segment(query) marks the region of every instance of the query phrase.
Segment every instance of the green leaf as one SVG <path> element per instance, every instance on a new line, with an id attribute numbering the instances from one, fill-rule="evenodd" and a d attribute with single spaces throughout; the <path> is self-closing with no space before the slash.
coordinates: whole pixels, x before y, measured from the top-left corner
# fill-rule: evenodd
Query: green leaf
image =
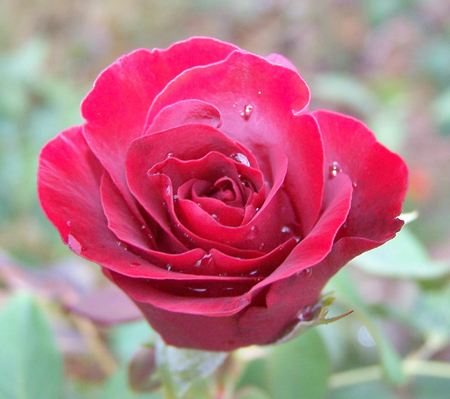
<path id="1" fill-rule="evenodd" d="M 369 273 L 386 277 L 397 278 L 428 279 L 435 279 L 450 274 L 450 266 L 449 262 L 439 261 L 431 261 L 428 256 L 427 252 L 419 240 L 409 231 L 405 226 L 397 235 L 394 239 L 380 247 L 361 255 L 350 263 Z"/>
<path id="2" fill-rule="evenodd" d="M 316 329 L 311 329 L 301 336 L 282 344 L 272 347 L 269 352 L 267 359 L 267 378 L 271 394 L 276 399 L 320 399 L 324 398 L 327 392 L 327 382 L 330 371 L 329 357 L 324 343 L 320 335 Z"/>
<path id="3" fill-rule="evenodd" d="M 31 295 L 27 293 L 18 293 L 8 300 L 0 314 L 0 398 L 11 399 L 58 399 L 62 398 L 63 380 L 63 367 L 62 358 L 57 349 L 55 339 L 50 326 L 45 316 L 36 303 Z"/>
<path id="4" fill-rule="evenodd" d="M 180 398 L 196 383 L 212 374 L 222 363 L 228 355 L 228 353 L 220 352 L 213 352 L 189 349 L 176 348 L 165 344 L 159 337 L 156 341 L 156 361 L 158 366 L 158 370 L 168 398 Z"/>

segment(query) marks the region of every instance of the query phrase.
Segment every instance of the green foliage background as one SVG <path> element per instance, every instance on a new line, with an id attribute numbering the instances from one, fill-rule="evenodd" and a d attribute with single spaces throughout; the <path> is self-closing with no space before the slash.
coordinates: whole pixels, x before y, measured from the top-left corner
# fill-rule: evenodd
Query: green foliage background
<path id="1" fill-rule="evenodd" d="M 122 0 L 2 0 L 0 10 L 0 399 L 31 398 L 160 398 L 160 391 L 132 393 L 127 382 L 127 364 L 140 345 L 153 335 L 148 326 L 140 321 L 110 327 L 100 326 L 64 310 L 77 299 L 106 285 L 97 267 L 72 256 L 41 212 L 35 192 L 37 159 L 41 146 L 63 129 L 82 122 L 78 107 L 99 72 L 121 55 L 139 47 L 162 48 L 193 35 L 213 36 L 264 56 L 277 51 L 292 60 L 312 90 L 311 109 L 327 108 L 350 114 L 366 122 L 384 144 L 404 157 L 412 172 L 405 212 L 418 211 L 419 217 L 405 228 L 394 241 L 353 261 L 331 281 L 327 291 L 334 290 L 337 299 L 331 310 L 333 316 L 354 309 L 354 314 L 329 326 L 322 326 L 278 347 L 245 349 L 235 353 L 218 371 L 218 375 L 192 387 L 186 396 L 219 398 L 216 387 L 224 385 L 224 398 L 248 399 L 281 398 L 374 398 L 422 399 L 447 398 L 450 391 L 450 140 L 450 3 L 446 0 L 194 0 L 190 1 Z"/>

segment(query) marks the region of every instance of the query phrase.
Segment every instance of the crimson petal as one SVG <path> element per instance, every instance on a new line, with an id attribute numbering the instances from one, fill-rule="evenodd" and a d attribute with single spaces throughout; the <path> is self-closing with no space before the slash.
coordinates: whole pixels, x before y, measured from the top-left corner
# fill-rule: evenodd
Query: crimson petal
<path id="1" fill-rule="evenodd" d="M 384 242 L 393 237 L 404 223 L 396 218 L 401 211 L 408 184 L 408 176 L 406 164 L 398 155 L 393 153 L 377 142 L 372 132 L 361 122 L 351 117 L 323 110 L 311 113 L 318 121 L 322 134 L 326 159 L 325 164 L 325 175 L 329 175 L 329 166 L 335 161 L 342 172 L 350 176 L 354 189 L 351 209 L 345 227 L 340 233 L 340 237 L 360 237 L 375 241 Z"/>

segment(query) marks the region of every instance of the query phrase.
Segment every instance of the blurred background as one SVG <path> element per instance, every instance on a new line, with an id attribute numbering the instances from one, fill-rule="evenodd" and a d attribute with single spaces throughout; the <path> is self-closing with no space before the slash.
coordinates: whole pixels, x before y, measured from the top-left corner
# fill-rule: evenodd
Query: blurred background
<path id="1" fill-rule="evenodd" d="M 40 210 L 36 193 L 37 157 L 43 145 L 65 128 L 81 123 L 79 105 L 98 74 L 118 57 L 137 48 L 165 48 L 174 42 L 196 35 L 213 36 L 258 54 L 281 53 L 294 63 L 310 87 L 312 95 L 310 109 L 326 108 L 350 114 L 364 121 L 374 132 L 380 141 L 405 159 L 410 169 L 410 186 L 404 212 L 418 211 L 418 215 L 393 242 L 352 262 L 330 286 L 335 292 L 337 313 L 356 309 L 355 315 L 318 330 L 329 357 L 328 386 L 319 398 L 447 398 L 450 391 L 450 6 L 449 0 L 201 0 L 183 1 L 127 0 L 3 0 L 0 4 L 0 369 L 9 367 L 5 359 L 7 335 L 1 333 L 1 327 L 10 321 L 8 314 L 19 314 L 26 300 L 14 299 L 18 290 L 31 293 L 43 320 L 52 327 L 43 336 L 56 335 L 55 357 L 64 371 L 62 389 L 66 398 L 96 397 L 105 390 L 120 363 L 129 357 L 150 333 L 145 323 L 132 323 L 109 328 L 66 312 L 67 308 L 96 293 L 106 284 L 96 265 L 88 264 L 71 254 Z M 265 385 L 251 373 L 261 367 L 257 360 L 246 360 L 248 367 L 239 387 L 264 395 Z M 124 393 L 122 397 L 154 397 L 143 394 Z M 245 398 L 240 390 L 233 397 Z"/>

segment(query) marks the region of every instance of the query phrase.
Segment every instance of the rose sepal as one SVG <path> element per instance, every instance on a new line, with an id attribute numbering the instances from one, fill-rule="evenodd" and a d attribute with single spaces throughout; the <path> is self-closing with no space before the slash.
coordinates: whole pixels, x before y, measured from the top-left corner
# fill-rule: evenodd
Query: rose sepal
<path id="1" fill-rule="evenodd" d="M 298 322 L 292 327 L 279 339 L 272 343 L 272 345 L 280 344 L 288 341 L 304 333 L 311 328 L 316 326 L 329 324 L 337 321 L 353 313 L 353 310 L 338 316 L 327 318 L 326 317 L 329 311 L 329 307 L 333 304 L 335 298 L 332 291 L 321 296 L 320 300 L 313 305 L 304 307 L 299 311 L 297 316 Z"/>

